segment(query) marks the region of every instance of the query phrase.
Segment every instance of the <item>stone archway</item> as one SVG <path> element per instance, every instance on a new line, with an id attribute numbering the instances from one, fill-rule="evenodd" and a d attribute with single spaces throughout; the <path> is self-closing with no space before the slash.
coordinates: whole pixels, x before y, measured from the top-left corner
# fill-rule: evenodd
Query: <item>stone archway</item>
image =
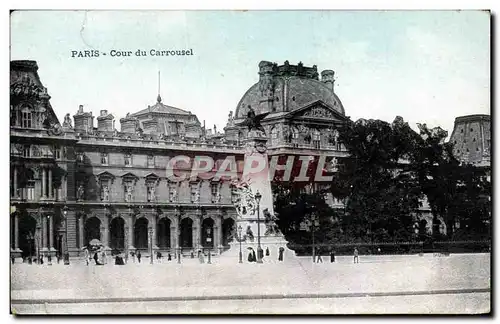
<path id="1" fill-rule="evenodd" d="M 37 222 L 35 218 L 28 214 L 18 214 L 19 220 L 18 227 L 19 243 L 19 247 L 22 252 L 22 257 L 36 256 L 36 249 L 37 241 L 36 243 L 37 237 L 36 230 Z"/>
<path id="2" fill-rule="evenodd" d="M 234 219 L 230 218 L 226 218 L 223 222 L 222 227 L 222 242 L 223 246 L 225 246 L 229 245 L 229 243 L 233 241 L 234 236 L 236 232 L 236 227 Z"/>
<path id="3" fill-rule="evenodd" d="M 191 218 L 185 218 L 181 220 L 180 229 L 180 246 L 183 248 L 193 248 L 193 236 L 192 234 L 193 222 Z"/>
<path id="4" fill-rule="evenodd" d="M 85 221 L 85 229 L 84 227 L 85 239 L 85 246 L 88 246 L 89 242 L 94 239 L 102 240 L 101 239 L 101 232 L 100 228 L 101 226 L 101 222 L 99 218 L 94 216 L 89 218 Z"/>
<path id="5" fill-rule="evenodd" d="M 170 233 L 171 221 L 167 217 L 163 217 L 165 218 L 161 218 L 158 222 L 157 231 L 157 244 L 160 249 L 166 249 L 171 248 L 170 243 Z"/>
<path id="6" fill-rule="evenodd" d="M 114 217 L 110 223 L 110 248 L 122 251 L 125 247 L 125 222 L 123 218 L 121 217 Z"/>
<path id="7" fill-rule="evenodd" d="M 205 218 L 202 223 L 201 235 L 202 241 L 201 239 L 202 245 L 203 247 L 208 248 L 213 248 L 214 246 L 214 223 L 213 219 L 209 218 Z"/>
<path id="8" fill-rule="evenodd" d="M 148 226 L 149 222 L 147 218 L 145 217 L 141 217 L 136 220 L 134 226 L 134 240 L 135 248 L 138 249 L 148 249 Z"/>

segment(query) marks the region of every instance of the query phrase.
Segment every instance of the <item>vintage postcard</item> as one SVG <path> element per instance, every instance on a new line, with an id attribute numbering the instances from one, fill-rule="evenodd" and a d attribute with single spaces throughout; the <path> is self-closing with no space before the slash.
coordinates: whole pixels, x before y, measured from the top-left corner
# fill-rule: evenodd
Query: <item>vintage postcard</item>
<path id="1" fill-rule="evenodd" d="M 491 310 L 491 220 L 490 11 L 115 11 L 83 10 L 66 11 L 16 10 L 10 14 L 10 306 L 12 314 L 489 314 Z"/>

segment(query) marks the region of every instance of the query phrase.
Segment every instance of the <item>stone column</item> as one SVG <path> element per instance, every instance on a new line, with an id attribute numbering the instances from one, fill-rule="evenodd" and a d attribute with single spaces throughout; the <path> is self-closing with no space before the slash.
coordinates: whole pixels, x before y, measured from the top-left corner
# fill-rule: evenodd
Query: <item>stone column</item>
<path id="1" fill-rule="evenodd" d="M 176 223 L 172 223 L 170 227 L 170 248 L 171 250 L 179 248 L 178 247 L 178 237 L 177 239 L 178 233 L 178 227 L 174 224 Z"/>
<path id="2" fill-rule="evenodd" d="M 48 216 L 49 226 L 49 248 L 50 252 L 55 252 L 53 239 L 54 235 L 53 228 L 54 217 L 52 216 Z"/>
<path id="3" fill-rule="evenodd" d="M 83 215 L 80 214 L 78 218 L 79 237 L 79 247 L 81 250 L 84 246 L 84 228 L 83 219 Z"/>
<path id="4" fill-rule="evenodd" d="M 48 251 L 47 244 L 47 217 L 44 215 L 42 215 L 42 227 L 41 231 L 42 241 L 42 251 L 44 252 Z"/>
<path id="5" fill-rule="evenodd" d="M 14 247 L 17 252 L 19 249 L 19 228 L 18 224 L 19 218 L 17 211 L 14 216 Z"/>
<path id="6" fill-rule="evenodd" d="M 107 214 L 105 214 L 103 218 L 103 225 L 104 229 L 103 234 L 103 243 L 106 250 L 110 250 L 109 245 L 109 215 Z"/>
<path id="7" fill-rule="evenodd" d="M 151 220 L 152 224 L 151 224 L 153 231 L 153 235 L 152 240 L 153 250 L 158 250 L 157 241 L 157 225 L 158 215 L 155 211 L 152 215 L 152 219 Z"/>
<path id="8" fill-rule="evenodd" d="M 214 249 L 218 250 L 220 254 L 222 251 L 222 235 L 221 231 L 222 227 L 222 223 L 221 219 L 222 217 L 221 215 L 217 215 L 215 218 L 214 227 Z"/>
<path id="9" fill-rule="evenodd" d="M 48 195 L 51 200 L 53 198 L 53 194 L 52 177 L 52 170 L 50 167 L 48 170 Z"/>
<path id="10" fill-rule="evenodd" d="M 43 166 L 42 169 L 42 198 L 46 198 L 46 170 Z"/>
<path id="11" fill-rule="evenodd" d="M 18 185 L 17 180 L 18 182 L 17 168 L 18 167 L 14 166 L 13 175 L 13 196 L 14 198 L 18 198 L 17 189 L 18 191 Z"/>
<path id="12" fill-rule="evenodd" d="M 196 214 L 195 217 L 195 219 L 193 223 L 193 230 L 192 228 L 193 233 L 192 237 L 193 243 L 192 242 L 193 248 L 194 249 L 196 249 L 196 252 L 200 247 L 200 241 L 201 225 L 200 218 L 198 214 Z"/>
<path id="13" fill-rule="evenodd" d="M 129 232 L 129 250 L 134 250 L 134 215 L 132 214 L 130 214 L 130 216 L 128 220 Z"/>

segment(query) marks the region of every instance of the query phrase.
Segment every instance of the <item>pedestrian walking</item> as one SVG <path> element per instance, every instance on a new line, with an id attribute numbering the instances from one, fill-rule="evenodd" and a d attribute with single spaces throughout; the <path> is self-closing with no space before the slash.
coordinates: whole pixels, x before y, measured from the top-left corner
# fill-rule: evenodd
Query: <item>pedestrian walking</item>
<path id="1" fill-rule="evenodd" d="M 359 253 L 357 248 L 354 248 L 354 263 L 359 263 Z"/>
<path id="2" fill-rule="evenodd" d="M 52 258 L 50 254 L 49 254 L 47 258 L 48 260 L 48 265 L 50 265 L 51 267 L 52 263 Z"/>
<path id="3" fill-rule="evenodd" d="M 62 255 L 58 252 L 56 255 L 57 263 L 58 264 L 60 264 L 61 256 Z"/>
<path id="4" fill-rule="evenodd" d="M 330 259 L 331 263 L 335 262 L 335 252 L 333 249 L 330 253 Z"/>
<path id="5" fill-rule="evenodd" d="M 105 251 L 103 250 L 101 254 L 102 258 L 102 262 L 103 264 L 107 264 L 107 259 Z"/>
<path id="6" fill-rule="evenodd" d="M 168 253 L 168 259 L 166 260 L 171 261 L 171 255 L 172 254 Z"/>
<path id="7" fill-rule="evenodd" d="M 266 247 L 266 256 L 270 256 L 270 253 L 268 247 Z"/>
<path id="8" fill-rule="evenodd" d="M 283 257 L 284 249 L 283 247 L 280 247 L 279 250 L 278 262 L 279 260 L 280 262 L 283 261 Z"/>
<path id="9" fill-rule="evenodd" d="M 316 250 L 317 258 L 316 263 L 321 263 L 319 262 L 323 263 L 323 262 L 320 251 L 319 249 Z"/>
<path id="10" fill-rule="evenodd" d="M 135 263 L 135 259 L 136 255 L 133 251 L 129 253 L 131 254 L 134 264 Z"/>
<path id="11" fill-rule="evenodd" d="M 204 262 L 204 255 L 200 249 L 198 252 L 198 256 L 200 264 L 203 264 Z"/>
<path id="12" fill-rule="evenodd" d="M 142 256 L 140 251 L 137 252 L 137 258 L 139 264 L 141 262 L 141 258 Z"/>
<path id="13" fill-rule="evenodd" d="M 87 267 L 89 264 L 90 257 L 89 252 L 87 248 L 82 249 L 84 250 L 84 256 Z"/>

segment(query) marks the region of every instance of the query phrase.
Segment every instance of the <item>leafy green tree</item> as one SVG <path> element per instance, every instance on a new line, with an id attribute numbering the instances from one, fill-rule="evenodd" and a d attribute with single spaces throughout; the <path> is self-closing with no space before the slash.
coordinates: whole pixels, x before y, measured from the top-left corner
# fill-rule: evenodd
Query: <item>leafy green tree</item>
<path id="1" fill-rule="evenodd" d="M 411 153 L 416 139 L 408 124 L 399 117 L 391 124 L 380 120 L 359 120 L 354 123 L 348 123 L 340 131 L 340 139 L 350 153 L 350 157 L 344 159 L 339 171 L 335 176 L 332 185 L 332 195 L 346 202 L 345 214 L 341 221 L 343 230 L 346 235 L 362 241 L 410 240 L 413 236 L 413 215 L 419 212 L 420 200 L 422 196 L 418 181 L 407 159 Z"/>

